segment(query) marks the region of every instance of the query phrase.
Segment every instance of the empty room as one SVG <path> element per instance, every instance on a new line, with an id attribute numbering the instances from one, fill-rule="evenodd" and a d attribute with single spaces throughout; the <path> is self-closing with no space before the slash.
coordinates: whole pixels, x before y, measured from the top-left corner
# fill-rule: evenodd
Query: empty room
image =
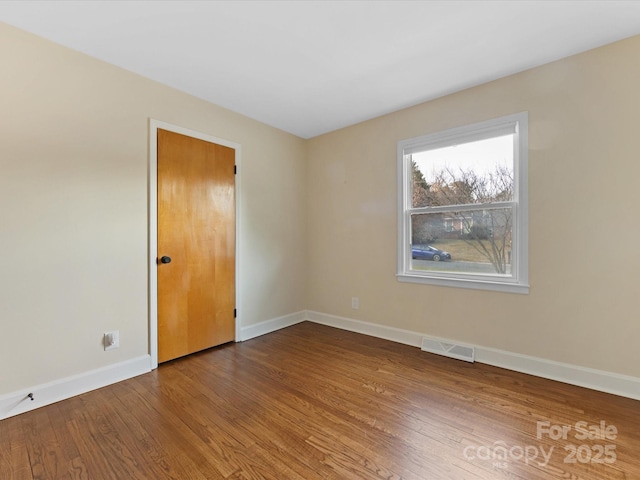
<path id="1" fill-rule="evenodd" d="M 640 136 L 640 1 L 12 1 L 0 1 L 0 355 L 0 480 L 108 479 L 403 479 L 639 480 L 640 476 L 639 220 Z"/>

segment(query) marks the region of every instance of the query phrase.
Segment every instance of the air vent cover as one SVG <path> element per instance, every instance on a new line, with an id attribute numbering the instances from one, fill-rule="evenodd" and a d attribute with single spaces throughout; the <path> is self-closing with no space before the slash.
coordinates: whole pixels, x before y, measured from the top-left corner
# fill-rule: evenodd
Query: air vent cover
<path id="1" fill-rule="evenodd" d="M 473 346 L 461 345 L 460 344 L 448 343 L 438 339 L 423 337 L 422 342 L 421 350 L 426 352 L 433 353 L 473 363 L 475 360 L 475 351 Z"/>

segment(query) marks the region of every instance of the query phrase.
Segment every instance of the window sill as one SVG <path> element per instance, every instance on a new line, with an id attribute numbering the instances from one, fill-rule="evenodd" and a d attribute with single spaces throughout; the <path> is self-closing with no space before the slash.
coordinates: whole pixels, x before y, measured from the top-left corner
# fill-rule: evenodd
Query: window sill
<path id="1" fill-rule="evenodd" d="M 461 288 L 483 290 L 495 291 L 507 293 L 529 294 L 529 285 L 527 284 L 501 282 L 474 278 L 450 278 L 434 277 L 425 275 L 397 274 L 397 279 L 401 282 L 426 284 L 439 286 Z"/>

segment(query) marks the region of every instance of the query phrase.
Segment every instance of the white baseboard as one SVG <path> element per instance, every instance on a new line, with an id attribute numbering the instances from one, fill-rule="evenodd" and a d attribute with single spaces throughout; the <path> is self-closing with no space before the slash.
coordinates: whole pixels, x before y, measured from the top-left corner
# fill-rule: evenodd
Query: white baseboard
<path id="1" fill-rule="evenodd" d="M 264 321 L 256 324 L 241 328 L 239 341 L 244 341 L 291 326 L 306 320 L 307 318 L 307 311 L 301 311 L 295 313 Z"/>
<path id="2" fill-rule="evenodd" d="M 94 390 L 150 371 L 150 355 L 144 355 L 127 361 L 86 372 L 44 384 L 26 388 L 20 391 L 0 396 L 0 420 L 16 415 Z M 28 393 L 33 393 L 33 401 L 27 397 Z"/>
<path id="3" fill-rule="evenodd" d="M 582 387 L 630 398 L 640 401 L 640 378 L 569 364 L 544 359 L 485 347 L 476 347 L 475 354 L 478 362 L 528 374 Z"/>
<path id="4" fill-rule="evenodd" d="M 346 318 L 313 311 L 307 311 L 307 319 L 315 323 L 334 327 L 345 330 L 368 335 L 420 348 L 423 335 L 412 331 L 404 330 L 363 321 Z"/>
<path id="5" fill-rule="evenodd" d="M 604 392 L 634 399 L 640 400 L 640 378 L 613 373 L 480 346 L 475 346 L 475 353 L 477 362 Z M 24 389 L 20 391 L 0 396 L 0 420 L 16 415 L 152 371 L 150 355 L 145 355 L 130 360 L 62 379 Z M 345 330 L 364 334 L 420 348 L 422 339 L 426 334 L 313 311 L 301 311 L 241 328 L 241 341 L 248 340 L 307 320 L 317 323 Z M 26 396 L 30 393 L 34 394 L 33 402 Z M 447 342 L 456 343 L 456 340 L 440 339 Z"/>
<path id="6" fill-rule="evenodd" d="M 640 400 L 640 378 L 578 366 L 491 348 L 475 345 L 475 360 L 478 362 L 544 378 L 634 399 Z M 313 311 L 307 311 L 307 319 L 313 322 L 417 347 L 421 345 L 422 337 L 430 335 L 317 312 Z M 450 343 L 460 343 L 455 339 L 440 339 Z"/>
<path id="7" fill-rule="evenodd" d="M 32 410 L 136 376 L 151 371 L 151 358 L 149 354 L 134 359 L 47 383 L 26 388 L 19 391 L 0 396 L 0 420 Z M 306 320 L 306 310 L 272 319 L 240 329 L 241 341 L 246 340 L 284 328 Z M 34 393 L 34 401 L 28 398 L 28 393 Z"/>

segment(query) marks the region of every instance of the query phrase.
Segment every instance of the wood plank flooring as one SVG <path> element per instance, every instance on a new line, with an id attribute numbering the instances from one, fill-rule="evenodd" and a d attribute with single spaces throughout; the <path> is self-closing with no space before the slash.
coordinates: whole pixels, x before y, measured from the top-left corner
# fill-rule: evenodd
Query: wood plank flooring
<path id="1" fill-rule="evenodd" d="M 587 479 L 591 480 L 640 479 L 640 402 L 478 364 L 470 364 L 425 353 L 415 348 L 307 322 L 242 343 L 225 345 L 165 364 L 153 372 L 0 422 L 0 480 L 53 479 L 308 479 L 403 479 L 407 480 L 472 479 Z M 605 438 L 583 439 L 585 430 Z"/>

